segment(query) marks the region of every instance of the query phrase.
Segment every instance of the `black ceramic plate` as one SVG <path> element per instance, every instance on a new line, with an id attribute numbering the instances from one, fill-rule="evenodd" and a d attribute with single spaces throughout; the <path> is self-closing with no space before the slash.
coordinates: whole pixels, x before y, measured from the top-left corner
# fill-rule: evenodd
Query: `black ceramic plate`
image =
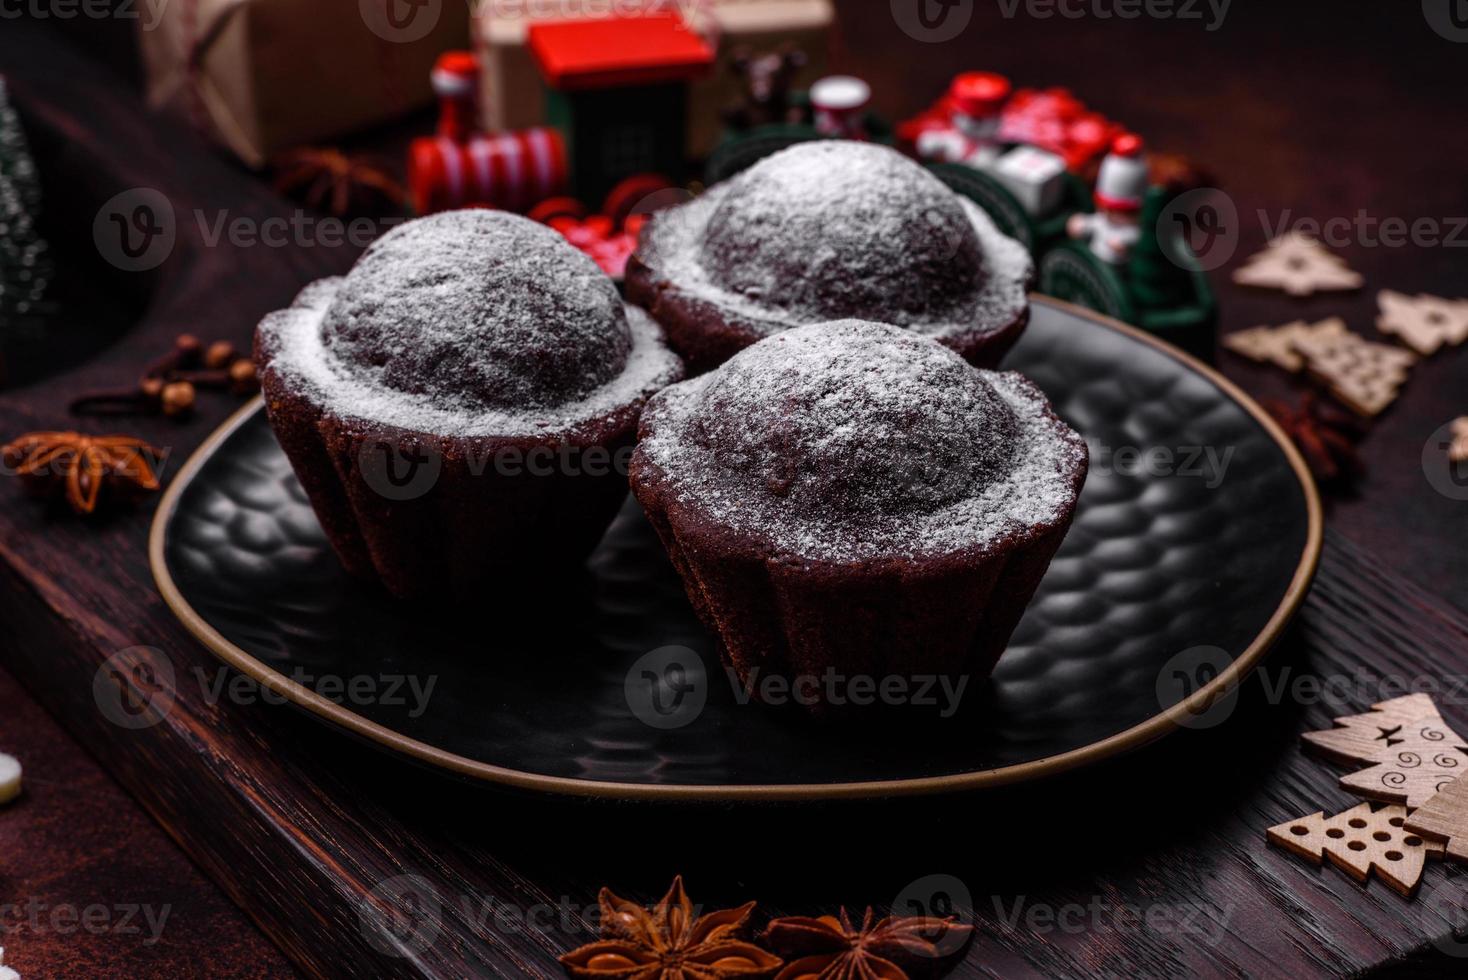
<path id="1" fill-rule="evenodd" d="M 420 761 L 477 778 L 538 790 L 589 795 L 685 798 L 863 796 L 962 789 L 1018 781 L 1093 761 L 1156 738 L 1238 682 L 1260 659 L 1303 596 L 1319 556 L 1320 501 L 1298 455 L 1256 405 L 1216 373 L 1144 335 L 1072 307 L 1040 300 L 1030 327 L 1004 366 L 1029 374 L 1092 445 L 1093 462 L 1076 521 L 992 680 L 974 685 L 945 720 L 933 708 L 890 709 L 866 724 L 820 724 L 798 709 L 740 704 L 653 533 L 631 499 L 587 566 L 537 602 L 472 610 L 470 627 L 454 629 L 344 577 L 257 403 L 242 410 L 206 443 L 173 481 L 153 526 L 152 561 L 163 596 L 188 627 L 222 659 L 332 723 Z M 702 710 L 653 716 L 633 710 L 647 653 L 676 646 Z M 437 679 L 424 711 L 417 697 L 375 697 L 403 675 Z M 353 698 L 322 684 L 363 677 L 373 688 Z"/>

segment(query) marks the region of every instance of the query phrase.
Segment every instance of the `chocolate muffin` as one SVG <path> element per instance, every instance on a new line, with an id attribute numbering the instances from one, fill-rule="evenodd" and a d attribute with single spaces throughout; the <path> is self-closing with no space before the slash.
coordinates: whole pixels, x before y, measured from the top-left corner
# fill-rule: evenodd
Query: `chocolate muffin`
<path id="1" fill-rule="evenodd" d="M 342 564 L 356 576 L 380 581 L 394 596 L 475 596 L 490 582 L 520 581 L 538 566 L 560 567 L 586 557 L 626 497 L 625 465 L 642 407 L 654 392 L 683 376 L 681 364 L 648 314 L 621 301 L 614 285 L 593 262 L 546 226 L 503 212 L 467 209 L 411 221 L 391 230 L 368 249 L 346 277 L 320 280 L 304 290 L 291 308 L 268 315 L 256 329 L 255 348 L 269 420 Z"/>
<path id="2" fill-rule="evenodd" d="M 1042 392 L 1021 375 L 978 370 L 932 340 L 890 325 L 845 320 L 784 331 L 739 353 L 717 370 L 666 389 L 648 402 L 630 472 L 633 490 L 663 542 L 699 616 L 720 638 L 728 661 L 741 678 L 854 676 L 983 675 L 992 670 L 1070 524 L 1089 463 L 1085 441 L 1054 415 Z"/>
<path id="3" fill-rule="evenodd" d="M 979 206 L 955 193 L 923 167 L 889 148 L 845 140 L 802 143 L 774 154 L 690 202 L 653 215 L 644 226 L 626 273 L 627 296 L 653 313 L 693 373 L 703 372 L 765 337 L 796 326 L 852 317 L 892 323 L 945 344 L 979 367 L 993 367 L 1023 331 L 1029 312 L 1026 291 L 1034 269 L 1022 245 L 1002 234 Z"/>

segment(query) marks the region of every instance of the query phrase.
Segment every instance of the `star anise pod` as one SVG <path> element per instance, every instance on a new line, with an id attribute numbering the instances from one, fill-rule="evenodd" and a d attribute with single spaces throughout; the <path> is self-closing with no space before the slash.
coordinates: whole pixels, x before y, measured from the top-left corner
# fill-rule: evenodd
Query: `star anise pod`
<path id="1" fill-rule="evenodd" d="M 299 199 L 309 207 L 343 218 L 353 213 L 378 213 L 402 208 L 407 200 L 403 188 L 376 162 L 366 157 L 346 154 L 332 148 L 302 148 L 281 154 L 274 162 L 275 175 L 274 186 L 280 194 Z"/>
<path id="2" fill-rule="evenodd" d="M 1363 434 L 1360 423 L 1346 413 L 1335 411 L 1324 405 L 1313 392 L 1306 392 L 1301 397 L 1297 408 L 1272 398 L 1264 402 L 1265 408 L 1302 452 L 1311 470 L 1320 482 L 1328 482 L 1360 473 L 1364 467 L 1357 452 L 1355 444 Z"/>
<path id="3" fill-rule="evenodd" d="M 79 514 L 90 514 L 96 509 L 104 484 L 112 483 L 142 491 L 156 491 L 160 484 L 152 462 L 162 453 L 142 440 L 122 435 L 89 436 L 74 432 L 47 432 L 29 433 L 0 448 L 5 465 L 25 480 L 32 489 L 46 491 L 58 486 L 63 487 L 67 503 Z"/>
<path id="4" fill-rule="evenodd" d="M 950 917 L 888 917 L 874 923 L 874 911 L 867 907 L 860 929 L 854 927 L 844 907 L 838 917 L 789 917 L 772 920 L 761 938 L 763 943 L 790 961 L 774 980 L 910 980 L 911 976 L 936 972 L 963 948 L 973 930 L 971 926 L 960 924 Z"/>
<path id="5" fill-rule="evenodd" d="M 754 903 L 695 917 L 693 905 L 684 890 L 681 877 L 676 877 L 667 893 L 651 910 L 622 898 L 603 888 L 599 895 L 602 939 L 566 954 L 559 959 L 569 976 L 599 980 L 720 980 L 739 977 L 766 977 L 781 966 L 781 959 L 741 939 Z"/>

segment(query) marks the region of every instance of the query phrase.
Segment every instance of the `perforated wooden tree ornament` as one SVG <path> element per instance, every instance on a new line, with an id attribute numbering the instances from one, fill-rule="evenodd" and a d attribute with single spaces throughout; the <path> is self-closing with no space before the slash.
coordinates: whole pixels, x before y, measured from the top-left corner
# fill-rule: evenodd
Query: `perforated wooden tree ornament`
<path id="1" fill-rule="evenodd" d="M 1405 824 L 1408 830 L 1445 842 L 1447 856 L 1468 864 L 1468 779 L 1459 779 L 1448 783 L 1435 795 L 1411 814 Z"/>
<path id="2" fill-rule="evenodd" d="M 1422 806 L 1445 785 L 1468 772 L 1468 761 L 1464 740 L 1443 721 L 1430 695 L 1414 694 L 1378 703 L 1370 713 L 1337 718 L 1333 729 L 1303 734 L 1306 744 L 1340 764 L 1367 763 L 1370 767 L 1342 777 L 1340 787 L 1361 797 L 1414 807 Z"/>
<path id="3" fill-rule="evenodd" d="M 1261 252 L 1253 256 L 1233 273 L 1233 280 L 1242 285 L 1283 290 L 1291 295 L 1307 296 L 1319 291 L 1338 291 L 1359 289 L 1363 283 L 1362 277 L 1347 267 L 1343 260 L 1331 253 L 1314 238 L 1299 232 L 1291 232 L 1271 240 Z"/>
<path id="4" fill-rule="evenodd" d="M 1450 461 L 1454 463 L 1463 463 L 1468 462 L 1468 416 L 1464 416 L 1453 421 L 1451 430 L 1452 440 L 1448 452 Z"/>
<path id="5" fill-rule="evenodd" d="M 1416 352 L 1424 356 L 1431 355 L 1444 345 L 1458 345 L 1468 339 L 1468 301 L 1451 301 L 1428 295 L 1410 296 L 1390 290 L 1382 290 L 1378 296 L 1380 314 L 1377 321 L 1378 330 L 1396 336 Z"/>
<path id="6" fill-rule="evenodd" d="M 1305 366 L 1304 358 L 1295 348 L 1296 341 L 1317 338 L 1339 337 L 1347 333 L 1346 324 L 1341 318 L 1334 317 L 1311 324 L 1301 319 L 1278 327 L 1260 326 L 1229 334 L 1222 339 L 1224 346 L 1246 357 L 1262 363 L 1271 363 L 1291 372 L 1300 372 Z"/>
<path id="7" fill-rule="evenodd" d="M 1269 842 L 1320 865 L 1327 859 L 1364 886 L 1372 873 L 1403 896 L 1410 897 L 1419 886 L 1426 859 L 1442 855 L 1444 847 L 1406 829 L 1406 808 L 1391 804 L 1373 812 L 1371 803 L 1362 803 L 1333 817 L 1326 817 L 1323 811 L 1269 828 L 1266 834 Z"/>
<path id="8" fill-rule="evenodd" d="M 1331 394 L 1360 415 L 1370 417 L 1377 415 L 1394 401 L 1417 359 L 1411 352 L 1395 346 L 1373 343 L 1350 331 L 1338 336 L 1313 336 L 1295 339 L 1293 346 L 1304 359 L 1306 369 L 1330 390 Z"/>

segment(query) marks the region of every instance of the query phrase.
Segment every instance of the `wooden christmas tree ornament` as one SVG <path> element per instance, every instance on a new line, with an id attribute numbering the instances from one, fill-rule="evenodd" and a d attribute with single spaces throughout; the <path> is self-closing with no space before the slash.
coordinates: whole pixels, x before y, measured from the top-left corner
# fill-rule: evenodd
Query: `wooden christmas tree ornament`
<path id="1" fill-rule="evenodd" d="M 1463 416 L 1453 421 L 1451 430 L 1452 440 L 1448 451 L 1450 461 L 1454 463 L 1461 463 L 1468 462 L 1468 416 Z"/>
<path id="2" fill-rule="evenodd" d="M 1320 339 L 1343 336 L 1347 331 L 1344 319 L 1334 317 L 1311 324 L 1304 321 L 1295 321 L 1278 327 L 1260 326 L 1233 333 L 1224 337 L 1222 342 L 1228 349 L 1261 363 L 1271 363 L 1291 372 L 1300 372 L 1305 366 L 1304 358 L 1295 348 L 1296 341 L 1313 338 Z"/>
<path id="3" fill-rule="evenodd" d="M 9 755 L 0 753 L 0 805 L 11 802 L 19 796 L 22 788 L 22 768 L 18 760 Z"/>
<path id="4" fill-rule="evenodd" d="M 1458 345 L 1468 339 L 1468 304 L 1463 301 L 1451 301 L 1428 295 L 1414 297 L 1384 289 L 1378 296 L 1380 314 L 1377 321 L 1378 330 L 1396 337 L 1422 356 L 1432 355 L 1443 345 Z"/>
<path id="5" fill-rule="evenodd" d="M 1319 291 L 1355 290 L 1362 285 L 1364 279 L 1312 237 L 1299 232 L 1291 232 L 1270 241 L 1263 251 L 1253 256 L 1233 273 L 1233 280 L 1238 284 L 1263 288 L 1280 289 L 1294 296 L 1307 296 Z"/>
<path id="6" fill-rule="evenodd" d="M 1364 886 L 1374 870 L 1378 878 L 1404 896 L 1410 897 L 1419 886 L 1426 858 L 1442 856 L 1444 846 L 1427 840 L 1405 828 L 1407 809 L 1391 804 L 1373 812 L 1371 803 L 1362 803 L 1335 816 L 1326 817 L 1323 811 L 1269 828 L 1266 834 L 1269 842 L 1320 865 L 1325 858 Z"/>
<path id="7" fill-rule="evenodd" d="M 1371 342 L 1350 331 L 1338 336 L 1313 336 L 1295 339 L 1294 347 L 1303 357 L 1307 371 L 1326 386 L 1335 397 L 1360 415 L 1370 417 L 1377 415 L 1393 402 L 1417 359 L 1411 352 L 1395 346 Z"/>
<path id="8" fill-rule="evenodd" d="M 1446 855 L 1458 861 L 1468 863 L 1468 780 L 1460 779 L 1448 783 L 1435 795 L 1410 815 L 1405 825 L 1410 831 L 1446 842 Z"/>
<path id="9" fill-rule="evenodd" d="M 1423 805 L 1449 783 L 1468 771 L 1468 760 L 1463 739 L 1444 723 L 1430 695 L 1414 694 L 1378 703 L 1370 713 L 1337 718 L 1333 729 L 1306 733 L 1302 736 L 1307 745 L 1340 764 L 1367 763 L 1370 767 L 1341 778 L 1340 787 L 1365 798 L 1414 807 Z"/>

